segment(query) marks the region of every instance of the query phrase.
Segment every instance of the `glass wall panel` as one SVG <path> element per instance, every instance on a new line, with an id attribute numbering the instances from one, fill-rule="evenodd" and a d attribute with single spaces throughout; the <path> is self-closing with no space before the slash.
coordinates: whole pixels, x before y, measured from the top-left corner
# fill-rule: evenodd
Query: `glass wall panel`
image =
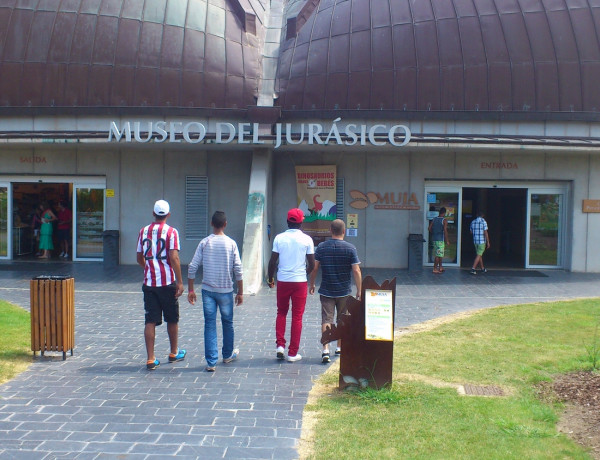
<path id="1" fill-rule="evenodd" d="M 0 257 L 8 257 L 8 187 L 0 187 Z"/>
<path id="2" fill-rule="evenodd" d="M 448 192 L 432 190 L 427 190 L 427 204 L 428 208 L 425 232 L 427 236 L 429 222 L 432 218 L 437 216 L 441 207 L 446 207 L 446 215 L 448 234 L 450 244 L 445 247 L 445 252 L 443 260 L 444 264 L 458 264 L 458 240 L 460 215 L 459 204 L 460 195 L 458 191 L 454 192 Z M 433 263 L 434 257 L 431 235 L 428 235 L 427 239 L 428 243 L 427 258 L 427 263 Z"/>
<path id="3" fill-rule="evenodd" d="M 532 191 L 530 199 L 530 222 L 529 245 L 529 265 L 540 265 L 557 266 L 561 265 L 561 222 L 563 194 L 541 193 L 535 193 Z"/>
<path id="4" fill-rule="evenodd" d="M 104 189 L 90 188 L 76 188 L 76 211 L 75 215 L 76 231 L 76 239 L 75 243 L 76 251 L 76 258 L 103 258 L 103 238 L 102 234 L 104 229 Z"/>

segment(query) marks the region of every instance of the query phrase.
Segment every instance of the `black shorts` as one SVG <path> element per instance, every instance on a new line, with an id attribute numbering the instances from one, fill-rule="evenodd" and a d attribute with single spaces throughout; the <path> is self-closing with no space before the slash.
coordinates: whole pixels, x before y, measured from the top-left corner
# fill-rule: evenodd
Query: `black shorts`
<path id="1" fill-rule="evenodd" d="M 179 305 L 178 300 L 175 296 L 176 290 L 176 284 L 174 283 L 168 286 L 155 287 L 143 285 L 142 290 L 144 294 L 145 324 L 153 323 L 157 325 L 161 325 L 163 316 L 166 323 L 178 323 L 179 319 Z"/>
<path id="2" fill-rule="evenodd" d="M 57 232 L 57 236 L 59 241 L 68 240 L 72 239 L 71 238 L 71 230 L 69 229 L 58 229 Z"/>

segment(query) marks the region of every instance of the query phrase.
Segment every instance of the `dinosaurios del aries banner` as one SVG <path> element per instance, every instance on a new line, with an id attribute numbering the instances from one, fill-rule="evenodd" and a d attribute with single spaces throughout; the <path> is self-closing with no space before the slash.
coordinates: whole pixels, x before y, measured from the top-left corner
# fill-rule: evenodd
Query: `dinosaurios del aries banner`
<path id="1" fill-rule="evenodd" d="M 331 221 L 337 218 L 336 197 L 336 165 L 319 165 L 317 166 L 296 166 L 295 170 L 296 174 L 298 207 L 304 212 L 305 219 L 302 229 L 314 239 L 316 244 L 330 235 L 330 227 Z"/>

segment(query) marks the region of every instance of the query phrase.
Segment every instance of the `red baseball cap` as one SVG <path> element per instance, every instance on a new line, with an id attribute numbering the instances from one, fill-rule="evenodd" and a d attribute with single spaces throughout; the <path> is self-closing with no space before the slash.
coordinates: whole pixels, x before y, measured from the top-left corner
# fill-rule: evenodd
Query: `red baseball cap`
<path id="1" fill-rule="evenodd" d="M 304 214 L 302 210 L 298 208 L 293 208 L 288 211 L 287 218 L 288 222 L 298 223 L 302 223 L 304 219 Z"/>

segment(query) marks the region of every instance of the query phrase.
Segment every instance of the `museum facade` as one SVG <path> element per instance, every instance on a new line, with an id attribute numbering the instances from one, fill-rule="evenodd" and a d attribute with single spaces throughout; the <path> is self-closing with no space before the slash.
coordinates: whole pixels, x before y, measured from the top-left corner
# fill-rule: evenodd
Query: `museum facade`
<path id="1" fill-rule="evenodd" d="M 253 1 L 88 2 L 73 0 L 50 6 L 51 1 L 0 7 L 0 259 L 28 258 L 36 250 L 29 223 L 33 208 L 43 201 L 67 200 L 73 210 L 73 260 L 97 262 L 103 259 L 103 232 L 119 231 L 121 264 L 134 264 L 137 231 L 151 219 L 152 203 L 161 198 L 171 202 L 171 223 L 181 231 L 183 263 L 190 261 L 198 241 L 210 232 L 209 218 L 215 209 L 227 212 L 229 233 L 239 244 L 251 292 L 260 287 L 273 236 L 286 228 L 285 215 L 289 207 L 304 206 L 307 216 L 320 213 L 341 218 L 348 224 L 346 239 L 355 244 L 364 267 L 407 268 L 410 237 L 423 236 L 423 266 L 430 265 L 428 222 L 442 206 L 448 210 L 450 241 L 445 266 L 470 266 L 474 254 L 468 226 L 477 211 L 484 211 L 492 239 L 487 265 L 508 269 L 550 268 L 599 273 L 600 263 L 593 253 L 600 229 L 600 90 L 596 84 L 600 77 L 599 6 L 573 1 L 557 4 L 531 2 L 455 0 L 452 9 L 433 1 L 369 0 L 317 2 Z M 313 188 L 312 201 L 300 199 L 300 188 Z"/>

